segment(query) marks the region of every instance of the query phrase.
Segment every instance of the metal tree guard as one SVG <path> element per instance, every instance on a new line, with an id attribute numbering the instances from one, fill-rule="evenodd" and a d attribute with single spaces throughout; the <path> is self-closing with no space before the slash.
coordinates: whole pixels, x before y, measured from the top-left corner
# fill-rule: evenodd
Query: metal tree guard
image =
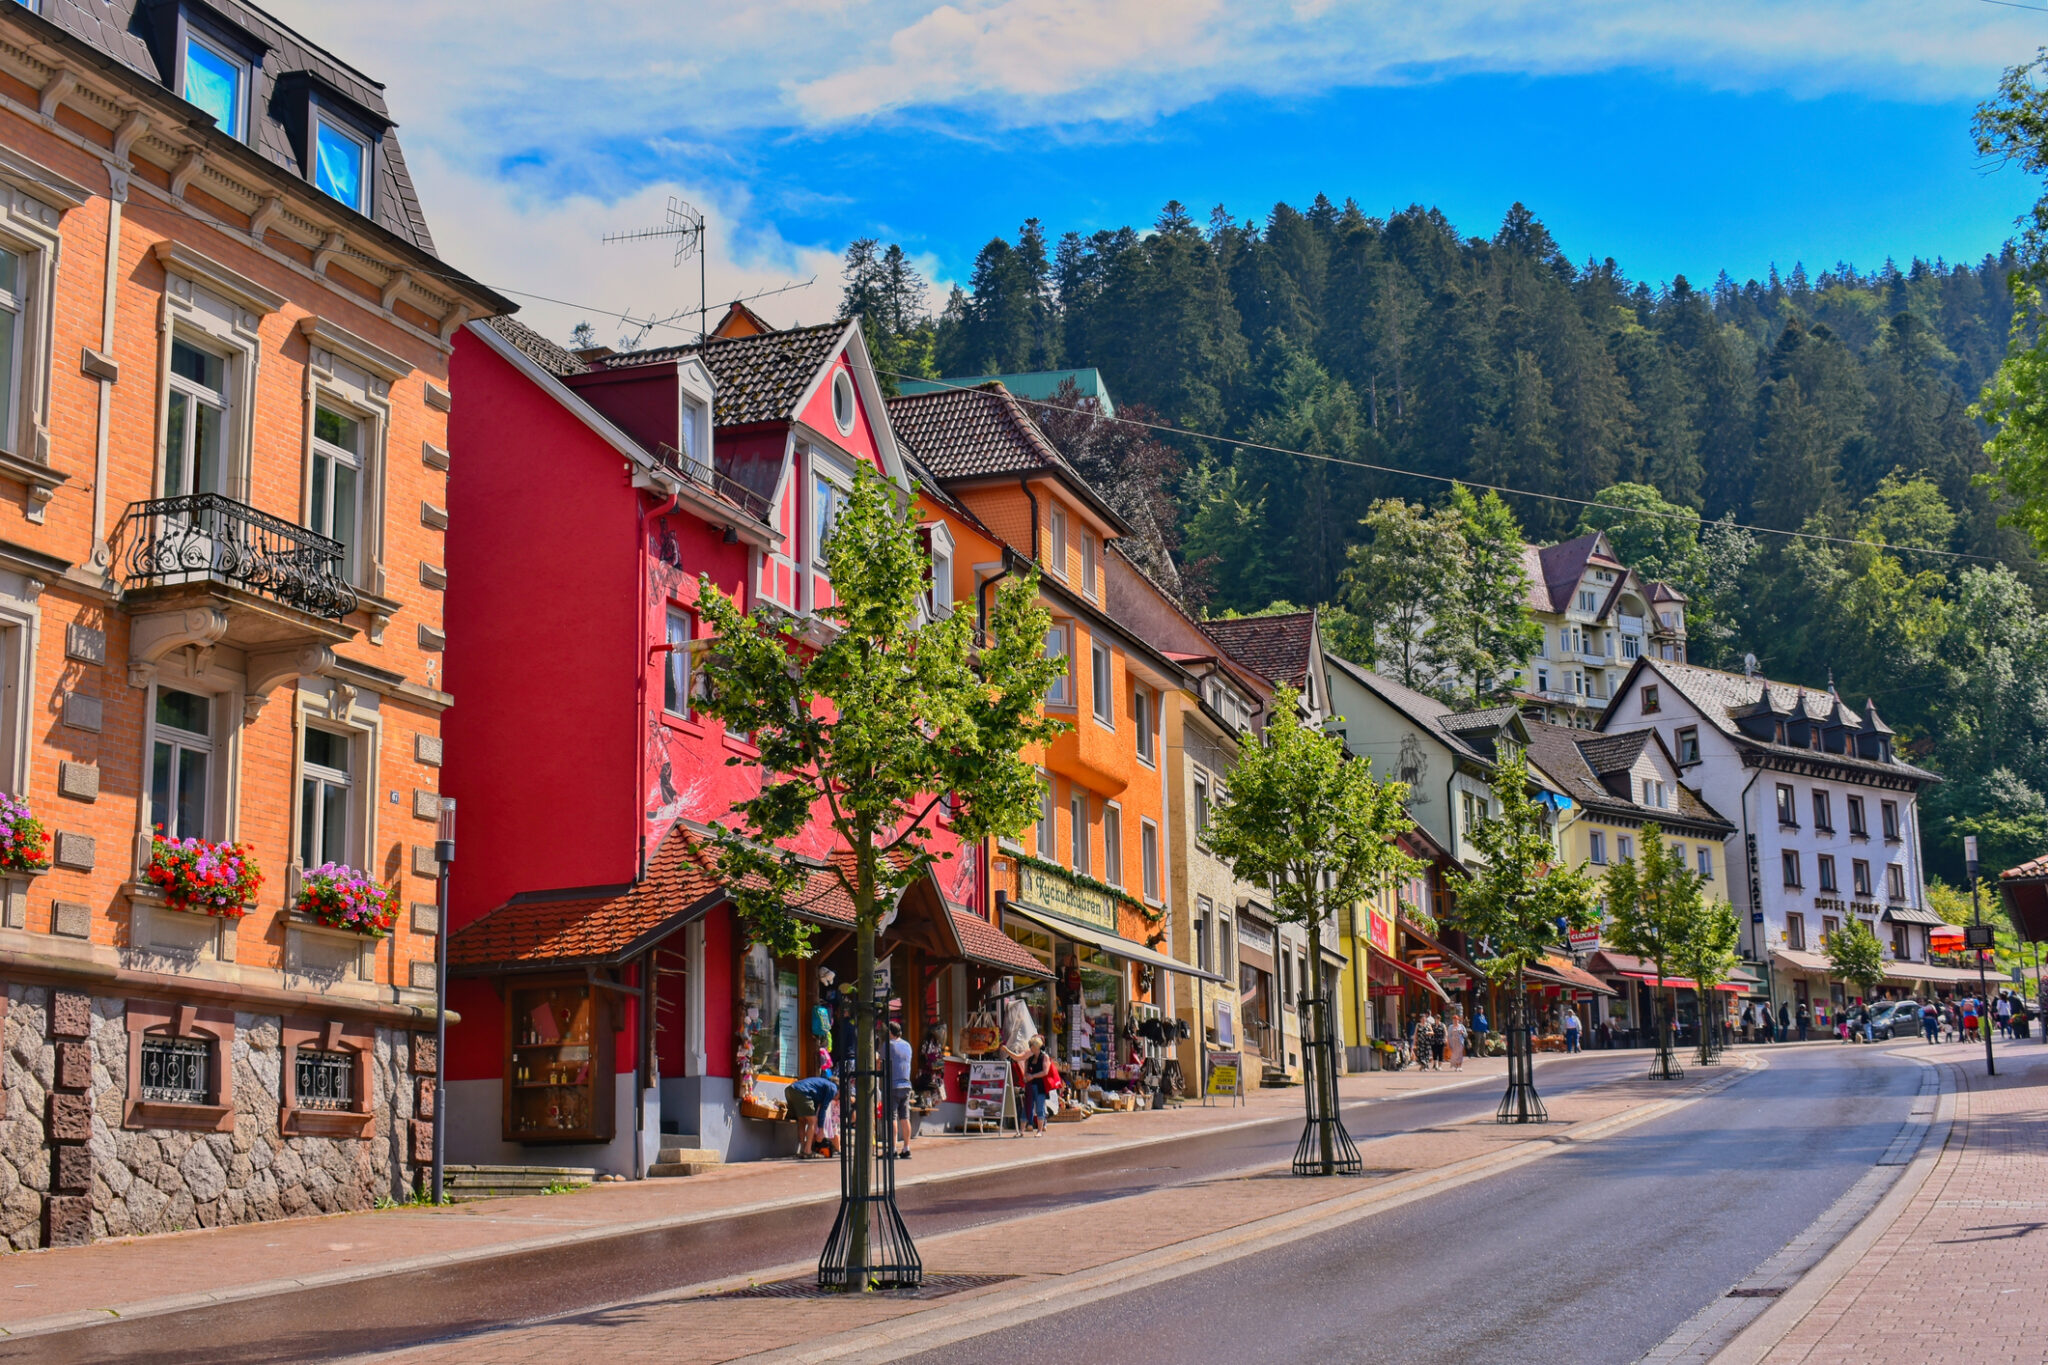
<path id="1" fill-rule="evenodd" d="M 1533 1051 L 1527 1017 L 1527 997 L 1522 972 L 1516 972 L 1508 1032 L 1508 1086 L 1497 1109 L 1497 1123 L 1544 1123 L 1548 1121 L 1547 1110 L 1536 1090 L 1533 1075 Z"/>
<path id="2" fill-rule="evenodd" d="M 1362 1158 L 1342 1121 L 1336 1094 L 1335 1040 L 1331 1032 L 1326 999 L 1308 996 L 1300 1001 L 1317 1036 L 1311 1041 L 1304 1030 L 1303 1057 L 1309 1112 L 1291 1167 L 1295 1176 L 1360 1175 L 1363 1171 Z"/>
<path id="3" fill-rule="evenodd" d="M 886 1031 L 888 987 L 878 984 L 879 999 L 862 1000 L 856 995 L 853 1011 L 867 1011 L 874 1019 L 875 1057 L 859 1058 L 857 1043 L 834 1061 L 839 1080 L 841 1198 L 839 1210 L 818 1264 L 818 1287 L 856 1292 L 867 1288 L 917 1288 L 923 1286 L 923 1265 L 896 1204 L 894 1170 L 896 1144 L 888 1110 L 890 1050 Z M 854 1140 L 860 1077 L 870 1078 L 870 1103 L 880 1103 L 882 1111 L 872 1130 L 867 1152 Z M 856 1246 L 856 1210 L 865 1209 L 866 1238 Z"/>
<path id="4" fill-rule="evenodd" d="M 1661 1002 L 1657 993 L 1652 991 L 1652 1021 L 1657 1050 L 1649 1074 L 1652 1079 L 1683 1079 L 1684 1071 L 1676 1062 L 1672 1045 L 1670 1012 L 1661 1008 Z M 1703 1016 L 1701 1023 L 1704 1031 L 1705 1021 Z"/>

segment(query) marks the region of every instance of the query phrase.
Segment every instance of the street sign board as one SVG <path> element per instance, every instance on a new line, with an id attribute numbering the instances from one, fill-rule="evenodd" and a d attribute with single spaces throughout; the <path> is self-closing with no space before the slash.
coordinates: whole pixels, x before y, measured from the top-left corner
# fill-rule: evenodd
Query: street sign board
<path id="1" fill-rule="evenodd" d="M 1991 950 L 1995 944 L 1995 932 L 1992 925 L 1971 925 L 1965 927 L 1965 941 L 1967 949 L 1978 950 Z"/>
<path id="2" fill-rule="evenodd" d="M 964 1104 L 964 1126 L 1000 1128 L 1007 1114 L 1012 1111 L 1011 1094 L 1012 1068 L 1007 1060 L 969 1061 Z"/>
<path id="3" fill-rule="evenodd" d="M 1217 1052 L 1209 1054 L 1209 1071 L 1206 1094 L 1211 1097 L 1233 1097 L 1242 1094 L 1242 1054 L 1234 1052 Z"/>
<path id="4" fill-rule="evenodd" d="M 1598 926 L 1588 929 L 1569 931 L 1569 944 L 1574 954 L 1596 951 L 1602 942 L 1602 929 Z"/>

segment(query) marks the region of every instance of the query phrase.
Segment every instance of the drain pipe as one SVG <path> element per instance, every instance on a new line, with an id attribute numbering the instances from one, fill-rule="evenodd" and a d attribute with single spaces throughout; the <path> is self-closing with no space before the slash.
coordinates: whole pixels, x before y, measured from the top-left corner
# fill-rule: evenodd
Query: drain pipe
<path id="1" fill-rule="evenodd" d="M 1030 504 L 1032 515 L 1031 538 L 1031 557 L 1034 562 L 1041 562 L 1041 535 L 1039 502 L 1032 488 L 1028 477 L 1020 476 L 1019 483 Z"/>

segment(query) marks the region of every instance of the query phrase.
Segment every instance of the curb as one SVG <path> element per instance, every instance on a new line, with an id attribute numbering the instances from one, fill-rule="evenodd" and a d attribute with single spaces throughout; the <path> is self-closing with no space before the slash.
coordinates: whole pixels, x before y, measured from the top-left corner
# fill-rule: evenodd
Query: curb
<path id="1" fill-rule="evenodd" d="M 836 1201 L 839 1194 L 828 1191 L 757 1201 L 721 1209 L 639 1219 L 532 1238 L 412 1256 L 358 1268 L 259 1281 L 217 1291 L 197 1291 L 138 1301 L 117 1307 L 81 1309 L 0 1324 L 0 1340 L 12 1340 L 340 1286 L 604 1241 Z M 1223 1134 L 1300 1118 L 1298 1111 L 1237 1120 L 1178 1134 L 1124 1138 L 1088 1148 L 1043 1155 L 1033 1160 L 999 1161 L 954 1171 L 912 1176 L 898 1182 L 904 1188 L 972 1179 L 1025 1166 L 1051 1166 L 1063 1161 L 1156 1147 L 1165 1142 Z M 1502 1079 L 1486 1074 L 1388 1096 L 1354 1099 L 1341 1104 L 1347 1110 L 1445 1092 Z"/>
<path id="2" fill-rule="evenodd" d="M 1913 1057 L 1906 1052 L 1896 1054 L 1935 1069 L 1940 1085 L 1934 1117 L 1923 1134 L 1915 1157 L 1876 1206 L 1823 1257 L 1766 1310 L 1711 1357 L 1712 1365 L 1756 1365 L 1796 1328 L 1906 1211 L 1943 1156 L 1953 1131 L 1958 1087 L 1952 1062 Z"/>

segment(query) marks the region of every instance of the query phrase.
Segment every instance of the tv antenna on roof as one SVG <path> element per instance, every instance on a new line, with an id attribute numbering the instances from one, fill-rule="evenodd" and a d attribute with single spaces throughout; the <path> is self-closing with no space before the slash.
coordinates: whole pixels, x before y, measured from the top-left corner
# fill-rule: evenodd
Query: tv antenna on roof
<path id="1" fill-rule="evenodd" d="M 706 337 L 707 295 L 704 237 L 706 230 L 705 214 L 673 194 L 668 198 L 666 226 L 608 234 L 601 239 L 606 244 L 668 238 L 675 242 L 673 265 L 678 267 L 694 253 L 700 265 L 700 304 L 698 309 L 700 341 Z"/>

